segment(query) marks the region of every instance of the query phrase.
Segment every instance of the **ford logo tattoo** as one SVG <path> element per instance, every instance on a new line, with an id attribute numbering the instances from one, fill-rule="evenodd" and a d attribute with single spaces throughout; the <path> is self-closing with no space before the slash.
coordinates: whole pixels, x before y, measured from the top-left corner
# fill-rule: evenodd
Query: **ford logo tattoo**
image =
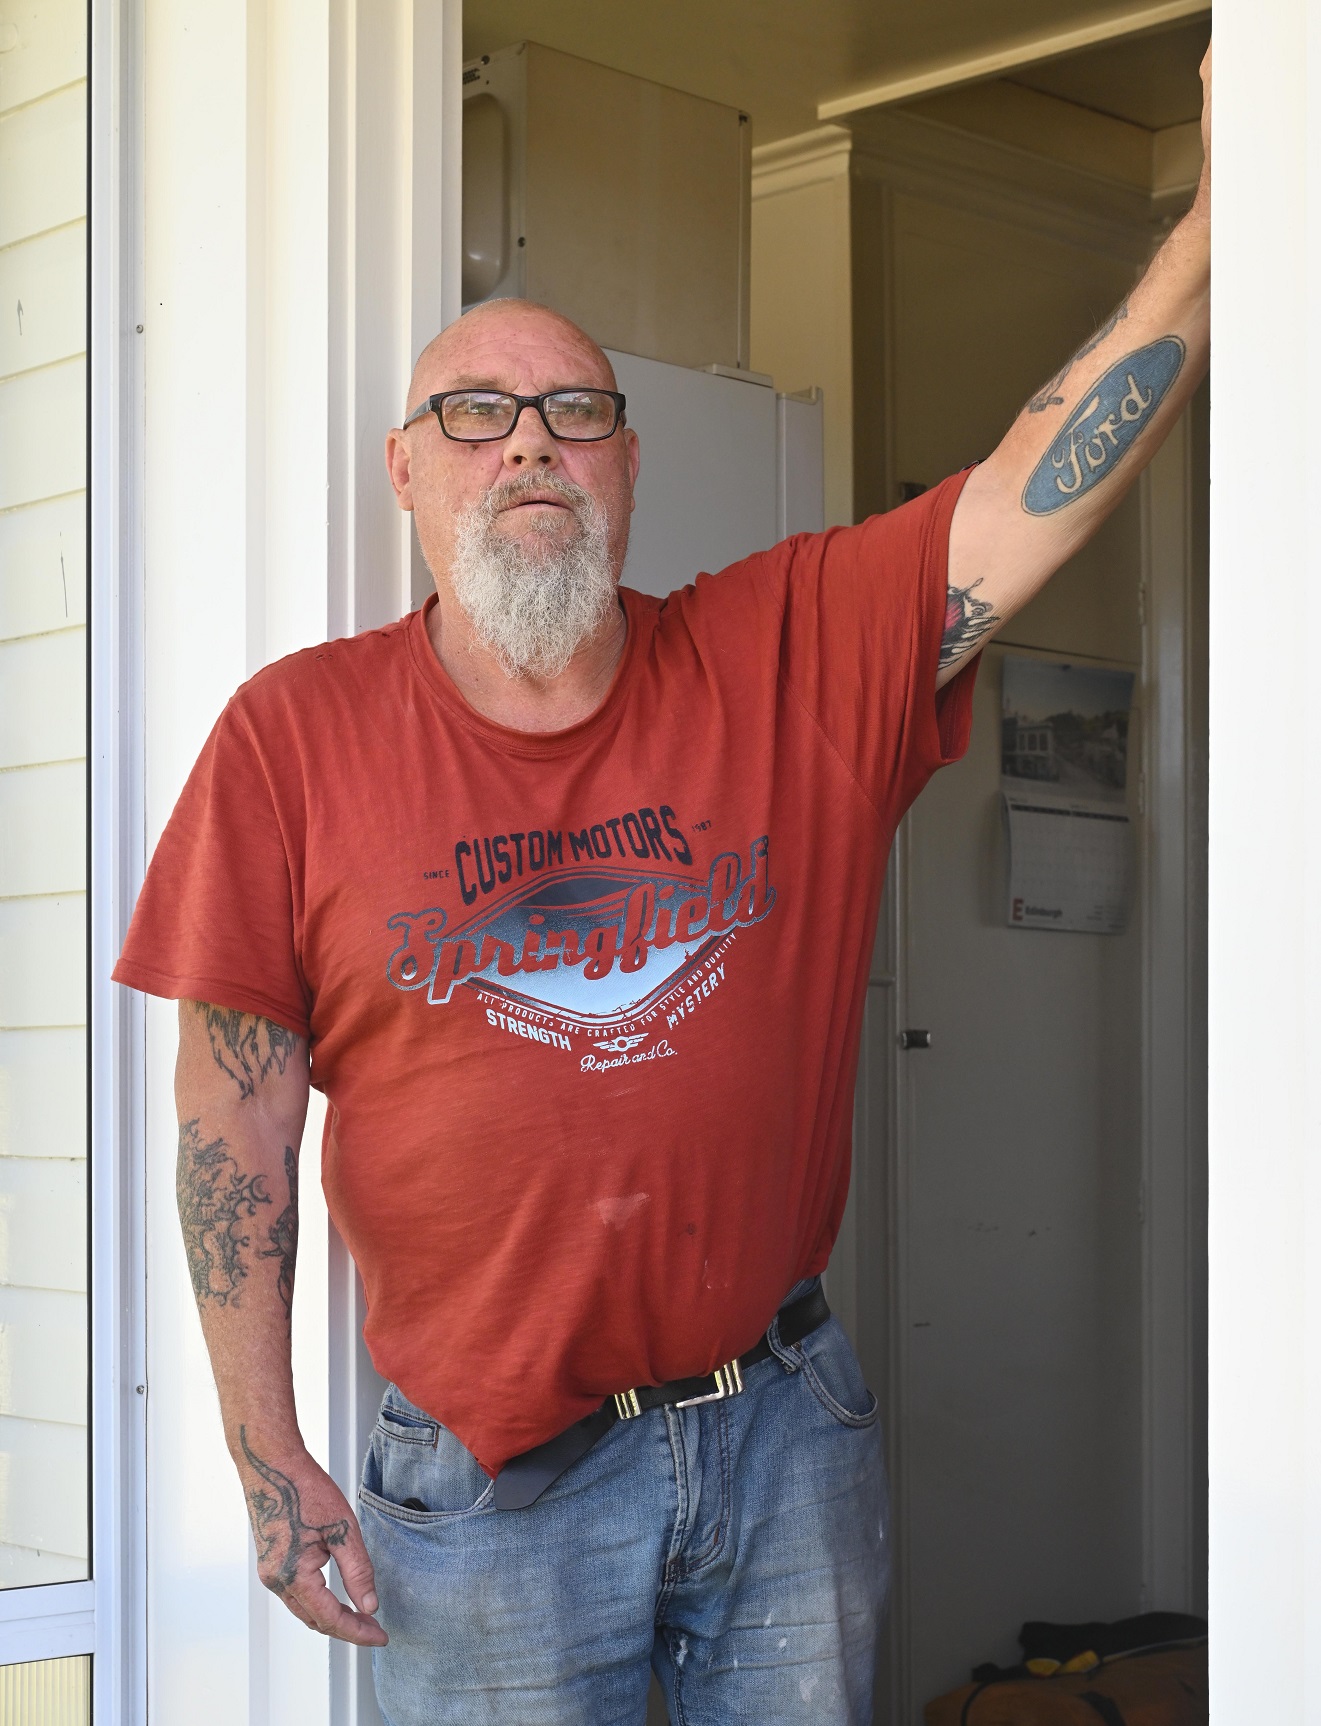
<path id="1" fill-rule="evenodd" d="M 1022 506 L 1028 514 L 1045 515 L 1060 509 L 1104 479 L 1140 435 L 1182 368 L 1186 351 L 1183 341 L 1170 335 L 1121 359 L 1094 385 L 1029 478 L 1022 497 Z"/>

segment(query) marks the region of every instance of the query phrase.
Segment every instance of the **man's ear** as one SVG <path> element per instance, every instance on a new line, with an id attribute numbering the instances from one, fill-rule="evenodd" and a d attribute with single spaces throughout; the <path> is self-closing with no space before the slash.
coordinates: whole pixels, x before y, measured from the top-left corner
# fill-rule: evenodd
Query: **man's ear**
<path id="1" fill-rule="evenodd" d="M 636 507 L 634 494 L 640 467 L 640 444 L 638 436 L 632 429 L 625 427 L 625 433 L 630 473 L 630 511 Z"/>
<path id="2" fill-rule="evenodd" d="M 395 427 L 388 433 L 385 443 L 385 454 L 387 469 L 399 508 L 411 512 L 414 508 L 411 493 L 411 467 L 409 453 L 403 431 Z"/>

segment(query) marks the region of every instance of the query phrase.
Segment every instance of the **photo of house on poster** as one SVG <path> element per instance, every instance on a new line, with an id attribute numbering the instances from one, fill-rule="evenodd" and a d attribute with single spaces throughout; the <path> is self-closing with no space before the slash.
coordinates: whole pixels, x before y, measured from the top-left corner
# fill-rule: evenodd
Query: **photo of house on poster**
<path id="1" fill-rule="evenodd" d="M 1123 932 L 1129 914 L 1134 863 L 1127 785 L 1129 724 L 1134 676 L 1132 672 L 1053 660 L 1008 656 L 1003 660 L 1001 772 L 1002 807 L 1008 852 L 1006 921 L 1013 927 L 1110 934 Z"/>

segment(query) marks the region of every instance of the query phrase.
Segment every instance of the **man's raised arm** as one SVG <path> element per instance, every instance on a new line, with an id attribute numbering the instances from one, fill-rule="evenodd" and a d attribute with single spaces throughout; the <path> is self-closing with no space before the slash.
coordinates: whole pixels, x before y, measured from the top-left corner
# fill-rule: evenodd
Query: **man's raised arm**
<path id="1" fill-rule="evenodd" d="M 370 1614 L 377 1609 L 372 1570 L 352 1508 L 304 1447 L 295 1412 L 290 1352 L 291 1318 L 298 1230 L 298 1157 L 308 1098 L 307 1040 L 259 1016 L 186 999 L 180 1003 L 176 1098 L 180 1125 L 176 1191 L 187 1259 L 219 1395 L 227 1442 L 243 1484 L 262 1581 L 309 1627 L 352 1642 L 381 1645 L 388 1639 Z M 348 1609 L 329 1591 L 321 1572 L 332 1554 L 357 1612 Z"/>
<path id="2" fill-rule="evenodd" d="M 1203 173 L 1191 208 L 1160 249 L 1137 287 L 1093 336 L 1026 405 L 994 453 L 970 475 L 956 507 L 950 530 L 947 619 L 937 684 L 947 683 L 967 657 L 1025 605 L 1063 563 L 1087 541 L 1136 480 L 1205 373 L 1209 354 L 1211 52 L 1209 47 L 1203 65 Z"/>

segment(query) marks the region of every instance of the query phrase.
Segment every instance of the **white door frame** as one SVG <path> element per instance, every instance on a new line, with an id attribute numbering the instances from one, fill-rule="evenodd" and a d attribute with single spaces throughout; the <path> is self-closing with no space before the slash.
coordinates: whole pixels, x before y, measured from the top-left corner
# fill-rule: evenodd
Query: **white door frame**
<path id="1" fill-rule="evenodd" d="M 1321 1169 L 1321 751 L 1321 692 L 1309 607 L 1321 576 L 1321 501 L 1314 432 L 1321 364 L 1321 20 L 1308 0 L 1272 0 L 1270 5 L 1224 4 L 1217 12 L 1212 333 L 1209 880 L 1210 1619 L 1212 1719 L 1220 1726 L 1252 1721 L 1307 1726 L 1321 1718 Z"/>

